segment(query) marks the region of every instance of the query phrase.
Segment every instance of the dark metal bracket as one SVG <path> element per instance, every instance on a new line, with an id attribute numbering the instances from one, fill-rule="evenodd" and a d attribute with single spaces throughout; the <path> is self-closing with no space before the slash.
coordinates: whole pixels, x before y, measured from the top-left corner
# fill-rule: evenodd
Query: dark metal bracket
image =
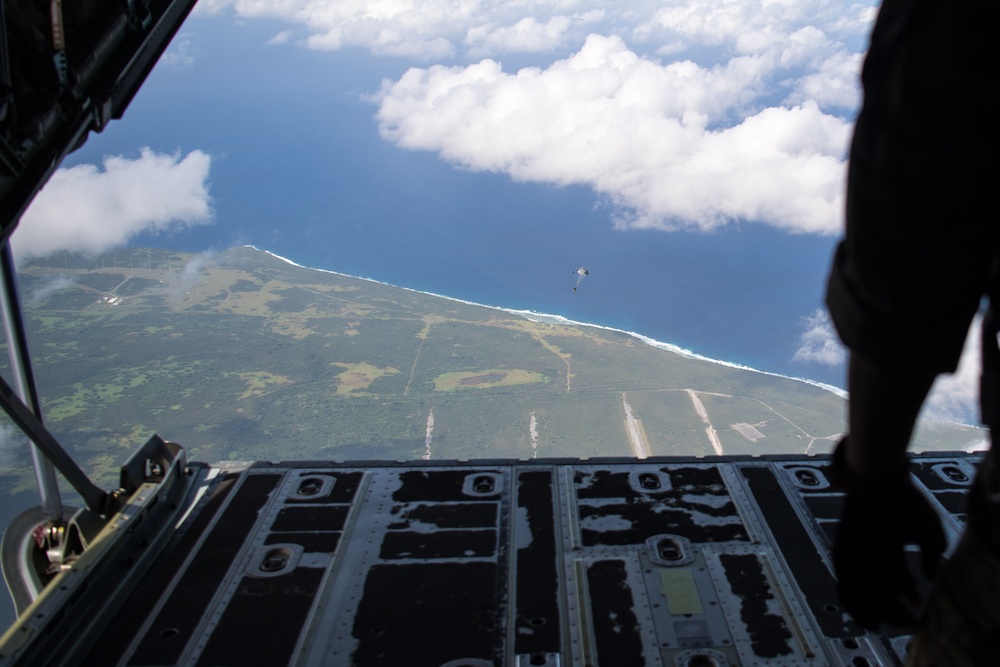
<path id="1" fill-rule="evenodd" d="M 82 497 L 88 509 L 97 514 L 104 515 L 109 511 L 109 494 L 100 489 L 91 481 L 54 437 L 20 399 L 6 381 L 0 378 L 0 404 L 10 417 L 45 455 L 48 459 Z"/>

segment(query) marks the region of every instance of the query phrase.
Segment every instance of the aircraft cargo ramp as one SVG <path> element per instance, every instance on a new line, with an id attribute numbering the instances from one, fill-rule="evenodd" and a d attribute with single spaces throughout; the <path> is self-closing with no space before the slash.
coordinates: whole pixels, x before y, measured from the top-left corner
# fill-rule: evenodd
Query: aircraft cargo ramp
<path id="1" fill-rule="evenodd" d="M 167 535 L 148 570 L 104 621 L 73 631 L 89 638 L 49 658 L 51 664 L 152 665 L 328 665 L 447 667 L 601 665 L 605 666 L 850 665 L 855 667 L 902 664 L 908 635 L 867 633 L 839 607 L 829 560 L 841 499 L 825 478 L 826 458 L 758 458 L 686 458 L 383 463 L 306 462 L 187 467 L 184 502 L 174 504 L 184 521 Z M 39 664 L 35 645 L 59 634 L 61 620 L 38 610 L 51 603 L 71 614 L 83 578 L 88 598 L 116 588 L 80 568 L 59 576 L 7 635 L 0 664 Z M 976 456 L 956 454 L 914 457 L 913 478 L 937 504 L 952 541 L 962 528 L 965 491 L 975 473 Z"/>

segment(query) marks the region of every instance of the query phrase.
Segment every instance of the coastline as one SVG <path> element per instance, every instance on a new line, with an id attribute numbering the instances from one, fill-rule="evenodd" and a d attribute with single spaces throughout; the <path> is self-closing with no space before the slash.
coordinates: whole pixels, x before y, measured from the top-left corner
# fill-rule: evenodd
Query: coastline
<path id="1" fill-rule="evenodd" d="M 506 312 L 536 322 L 547 322 L 575 326 L 590 327 L 627 335 L 651 347 L 673 353 L 686 358 L 715 364 L 730 368 L 752 372 L 779 378 L 802 382 L 830 392 L 842 398 L 847 398 L 846 390 L 829 384 L 803 378 L 758 369 L 745 365 L 713 358 L 702 355 L 676 345 L 651 338 L 640 333 L 594 323 L 572 320 L 560 315 L 543 313 L 535 311 L 514 309 L 496 305 L 480 303 L 436 293 L 402 286 L 362 276 L 356 276 L 327 269 L 306 266 L 270 251 L 246 243 L 243 247 L 262 252 L 295 267 L 371 282 L 468 305 Z"/>

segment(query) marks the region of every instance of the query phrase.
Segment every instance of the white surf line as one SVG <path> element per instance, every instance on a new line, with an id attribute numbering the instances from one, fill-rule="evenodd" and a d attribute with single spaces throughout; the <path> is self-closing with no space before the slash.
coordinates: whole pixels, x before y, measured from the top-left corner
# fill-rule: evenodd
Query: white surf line
<path id="1" fill-rule="evenodd" d="M 393 287 L 411 292 L 433 296 L 464 304 L 492 309 L 517 315 L 530 321 L 588 327 L 629 335 L 652 347 L 669 351 L 686 358 L 708 362 L 722 366 L 806 383 L 833 393 L 843 398 L 847 397 L 847 391 L 835 386 L 801 377 L 797 377 L 756 369 L 746 365 L 714 359 L 670 343 L 661 342 L 639 333 L 603 325 L 573 320 L 560 315 L 542 313 L 532 310 L 516 309 L 470 301 L 423 290 L 419 290 L 361 276 L 356 276 L 331 270 L 305 266 L 272 252 L 247 244 L 243 246 L 267 254 L 292 266 Z"/>
<path id="2" fill-rule="evenodd" d="M 431 446 L 434 423 L 433 409 L 431 409 L 427 418 L 426 426 L 425 445 L 425 452 L 421 459 L 425 460 L 431 460 Z"/>
<path id="3" fill-rule="evenodd" d="M 665 343 L 636 332 L 603 325 L 574 320 L 558 315 L 542 313 L 536 311 L 515 309 L 474 303 L 455 299 L 451 299 L 467 303 L 500 310 L 521 316 L 531 321 L 553 324 L 588 327 L 628 335 L 651 347 L 668 351 L 688 359 L 703 361 L 730 368 L 747 371 L 769 376 L 801 382 L 823 389 L 843 398 L 847 398 L 846 390 L 832 385 L 805 378 L 786 375 L 770 371 L 760 370 L 747 365 L 716 359 L 699 354 L 671 343 Z"/>
<path id="4" fill-rule="evenodd" d="M 538 437 L 536 416 L 534 411 L 530 412 L 529 427 L 529 432 L 531 445 L 533 452 L 532 458 L 537 458 Z"/>
<path id="5" fill-rule="evenodd" d="M 692 389 L 685 389 L 691 399 L 697 413 L 706 425 L 706 433 L 715 451 L 716 455 L 722 456 L 724 452 L 721 441 L 719 439 L 716 431 L 711 423 L 706 410 L 696 391 Z"/>
<path id="6" fill-rule="evenodd" d="M 637 459 L 646 459 L 649 455 L 649 453 L 644 445 L 638 425 L 637 421 L 634 417 L 630 404 L 626 401 L 626 392 L 622 392 L 622 400 L 626 418 L 625 422 L 626 430 L 633 453 Z"/>

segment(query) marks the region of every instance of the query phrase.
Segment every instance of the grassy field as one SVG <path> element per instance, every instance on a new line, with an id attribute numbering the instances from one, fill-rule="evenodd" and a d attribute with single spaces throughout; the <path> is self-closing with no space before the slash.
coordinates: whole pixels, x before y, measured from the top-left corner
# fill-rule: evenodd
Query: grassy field
<path id="1" fill-rule="evenodd" d="M 113 485 L 119 464 L 153 432 L 185 445 L 191 458 L 205 460 L 371 459 L 631 456 L 634 450 L 626 426 L 628 409 L 651 455 L 690 455 L 828 452 L 844 427 L 844 399 L 810 384 L 692 359 L 649 346 L 628 335 L 599 328 L 533 321 L 518 315 L 343 276 L 300 268 L 252 248 L 234 248 L 207 259 L 156 251 L 121 251 L 115 256 L 34 264 L 22 268 L 21 279 L 46 424 L 103 486 Z M 976 430 L 954 425 L 921 431 L 924 446 L 955 450 L 980 436 Z M 27 456 L 4 446 L 0 469 L 8 491 L 32 486 Z"/>

